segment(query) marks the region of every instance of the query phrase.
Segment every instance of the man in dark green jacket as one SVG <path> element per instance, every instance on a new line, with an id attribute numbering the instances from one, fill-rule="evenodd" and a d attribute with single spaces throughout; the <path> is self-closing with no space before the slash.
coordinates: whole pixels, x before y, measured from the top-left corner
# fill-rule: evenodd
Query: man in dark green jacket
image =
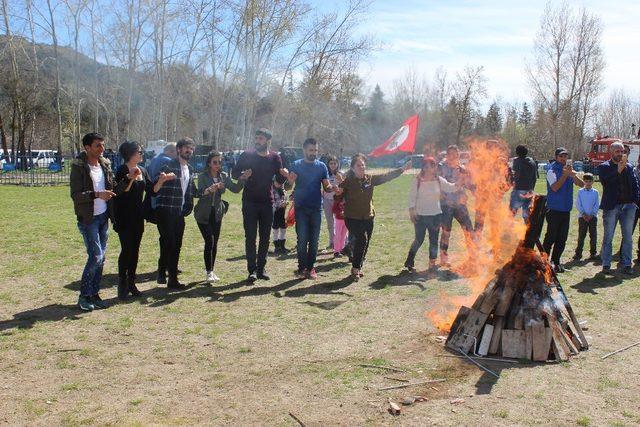
<path id="1" fill-rule="evenodd" d="M 78 304 L 83 311 L 106 308 L 107 304 L 102 300 L 99 294 L 108 236 L 108 221 L 112 214 L 111 198 L 116 195 L 113 191 L 113 177 L 109 161 L 102 156 L 104 149 L 104 139 L 99 133 L 89 133 L 84 136 L 82 140 L 84 151 L 72 162 L 70 180 L 70 191 L 74 206 L 78 228 L 83 237 L 88 257 L 82 276 Z"/>

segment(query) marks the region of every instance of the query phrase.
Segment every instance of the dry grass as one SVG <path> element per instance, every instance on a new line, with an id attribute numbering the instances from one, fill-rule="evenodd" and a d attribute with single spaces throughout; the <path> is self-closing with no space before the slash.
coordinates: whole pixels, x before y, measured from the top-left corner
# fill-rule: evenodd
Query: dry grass
<path id="1" fill-rule="evenodd" d="M 579 318 L 589 320 L 592 349 L 566 364 L 491 365 L 501 373 L 497 382 L 459 359 L 438 357 L 444 353 L 423 313 L 435 305 L 441 288 L 465 293 L 464 282 L 442 275 L 437 279 L 426 280 L 398 274 L 413 234 L 404 209 L 409 178 L 404 178 L 376 189 L 377 221 L 364 279 L 354 285 L 345 279 L 349 268 L 326 255 L 319 256 L 319 281 L 293 281 L 294 259 L 269 259 L 268 267 L 273 279 L 250 287 L 244 284 L 243 238 L 238 197 L 226 196 L 232 206 L 223 226 L 217 273 L 225 280 L 212 286 L 200 282 L 204 274 L 201 257 L 202 242 L 193 218 L 189 217 L 181 261 L 182 281 L 190 285 L 184 292 L 170 293 L 153 282 L 157 251 L 157 230 L 149 225 L 144 237 L 140 266 L 144 298 L 85 315 L 76 309 L 78 281 L 84 262 L 84 250 L 73 216 L 67 188 L 26 188 L 0 187 L 2 236 L 0 254 L 0 423 L 54 425 L 107 424 L 190 424 L 295 425 L 289 411 L 309 425 L 357 424 L 456 425 L 631 425 L 640 423 L 638 347 L 601 362 L 600 355 L 638 340 L 640 295 L 639 279 L 605 278 L 597 274 L 599 266 L 582 263 L 560 278 Z M 119 249 L 117 235 L 111 232 L 103 296 L 115 297 L 116 260 Z M 425 394 L 430 400 L 406 408 L 396 419 L 386 412 L 386 399 Z M 377 388 L 398 383 L 385 377 L 413 379 L 448 378 L 445 383 L 381 392 Z M 398 366 L 408 372 L 399 374 L 359 366 L 363 363 Z M 577 231 L 573 227 L 566 257 L 571 256 Z M 465 398 L 461 405 L 450 405 L 451 398 Z M 290 231 L 287 244 L 292 247 L 295 236 Z M 327 244 L 324 228 L 321 242 Z"/>

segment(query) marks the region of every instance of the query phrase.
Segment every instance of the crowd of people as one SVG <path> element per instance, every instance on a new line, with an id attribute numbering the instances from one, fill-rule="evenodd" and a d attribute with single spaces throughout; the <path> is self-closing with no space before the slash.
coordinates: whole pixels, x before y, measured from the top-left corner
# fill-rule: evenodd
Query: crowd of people
<path id="1" fill-rule="evenodd" d="M 192 213 L 203 239 L 203 256 L 206 282 L 219 281 L 215 266 L 222 223 L 230 204 L 221 198 L 225 191 L 242 192 L 242 211 L 248 284 L 271 279 L 266 268 L 271 234 L 276 254 L 286 254 L 286 228 L 294 221 L 296 231 L 297 279 L 317 279 L 316 266 L 323 212 L 329 236 L 329 249 L 335 257 L 348 256 L 351 263 L 350 278 L 357 282 L 363 275 L 363 266 L 374 229 L 375 209 L 372 202 L 375 187 L 397 178 L 411 167 L 411 163 L 383 174 L 368 174 L 366 155 L 353 155 L 347 172 L 341 171 L 338 159 L 330 155 L 325 162 L 318 160 L 319 143 L 311 137 L 303 142 L 303 158 L 292 162 L 286 169 L 279 154 L 270 150 L 272 135 L 268 129 L 258 129 L 255 134 L 254 150 L 246 151 L 239 156 L 229 174 L 223 171 L 225 157 L 215 150 L 208 155 L 205 170 L 197 176 L 189 162 L 196 146 L 190 137 L 169 144 L 150 163 L 147 170 L 141 166 L 143 147 L 135 142 L 124 142 L 118 149 L 124 162 L 113 174 L 108 160 L 103 155 L 105 143 L 101 134 L 89 133 L 82 138 L 84 150 L 72 163 L 70 184 L 78 228 L 83 238 L 88 257 L 82 276 L 78 303 L 81 310 L 89 311 L 107 307 L 99 292 L 107 245 L 109 220 L 120 238 L 121 248 L 118 263 L 118 299 L 123 300 L 141 295 L 136 285 L 136 274 L 140 245 L 146 222 L 155 223 L 159 232 L 159 250 L 157 282 L 172 290 L 185 288 L 178 280 L 179 263 L 186 218 Z M 587 173 L 580 178 L 568 162 L 568 151 L 559 147 L 547 176 L 547 227 L 543 247 L 557 273 L 565 271 L 561 258 L 567 239 L 574 199 L 573 186 L 581 187 L 577 196 L 579 238 L 574 259 L 580 260 L 587 232 L 590 237 L 590 260 L 601 258 L 604 272 L 611 273 L 613 235 L 618 221 L 623 231 L 619 265 L 624 273 L 631 274 L 632 234 L 638 219 L 637 204 L 640 200 L 638 169 L 629 165 L 624 145 L 616 143 L 611 145 L 611 159 L 599 166 L 598 172 L 603 188 L 602 201 L 593 186 L 594 176 Z M 469 175 L 474 171 L 461 164 L 458 146 L 451 145 L 440 163 L 431 157 L 425 157 L 420 171 L 411 182 L 409 193 L 409 217 L 414 226 L 415 236 L 403 266 L 415 273 L 416 256 L 428 233 L 428 271 L 449 266 L 448 250 L 453 220 L 459 223 L 469 247 L 482 230 L 485 214 L 477 206 L 474 227 L 467 204 L 467 191 L 480 194 Z M 538 173 L 536 163 L 530 158 L 526 147 L 518 145 L 513 163 L 504 179 L 511 191 L 509 205 L 514 216 L 520 209 L 526 223 Z M 598 210 L 602 210 L 604 235 L 600 255 L 596 251 Z"/>

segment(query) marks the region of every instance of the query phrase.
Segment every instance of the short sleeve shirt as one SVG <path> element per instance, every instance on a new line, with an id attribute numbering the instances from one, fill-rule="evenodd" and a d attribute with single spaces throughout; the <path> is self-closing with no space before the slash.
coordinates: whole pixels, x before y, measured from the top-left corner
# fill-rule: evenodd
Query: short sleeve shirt
<path id="1" fill-rule="evenodd" d="M 291 167 L 291 172 L 296 173 L 297 177 L 296 181 L 294 197 L 296 207 L 302 207 L 312 209 L 321 209 L 322 205 L 322 196 L 321 191 L 322 181 L 329 178 L 326 165 L 318 160 L 311 162 L 307 162 L 302 159 L 294 162 Z"/>

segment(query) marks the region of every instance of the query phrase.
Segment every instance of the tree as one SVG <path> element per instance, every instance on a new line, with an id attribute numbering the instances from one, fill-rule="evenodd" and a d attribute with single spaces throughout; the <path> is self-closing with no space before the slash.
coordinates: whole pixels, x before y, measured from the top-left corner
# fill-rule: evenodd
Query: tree
<path id="1" fill-rule="evenodd" d="M 526 102 L 524 102 L 522 108 L 521 112 L 518 118 L 518 123 L 522 125 L 526 128 L 527 127 L 531 124 L 532 119 L 532 115 Z"/>
<path id="2" fill-rule="evenodd" d="M 466 66 L 463 71 L 458 73 L 452 87 L 453 99 L 455 100 L 456 134 L 456 141 L 459 143 L 463 134 L 470 126 L 472 109 L 478 105 L 478 97 L 486 94 L 486 80 L 483 74 L 484 67 L 480 66 L 474 67 Z"/>
<path id="3" fill-rule="evenodd" d="M 502 129 L 502 117 L 499 106 L 496 102 L 493 102 L 488 110 L 487 115 L 485 121 L 485 128 L 487 132 L 491 135 L 497 135 Z"/>

